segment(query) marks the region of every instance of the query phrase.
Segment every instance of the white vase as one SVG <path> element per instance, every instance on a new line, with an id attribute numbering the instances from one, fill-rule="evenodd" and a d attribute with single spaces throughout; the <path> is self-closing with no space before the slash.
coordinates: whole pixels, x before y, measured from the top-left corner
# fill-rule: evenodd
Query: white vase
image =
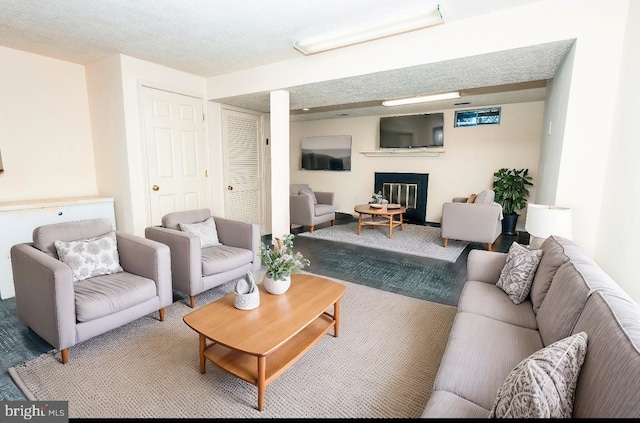
<path id="1" fill-rule="evenodd" d="M 291 281 L 290 275 L 288 275 L 282 280 L 275 280 L 271 278 L 266 274 L 263 280 L 264 286 L 267 292 L 271 294 L 278 295 L 285 293 L 289 289 Z"/>

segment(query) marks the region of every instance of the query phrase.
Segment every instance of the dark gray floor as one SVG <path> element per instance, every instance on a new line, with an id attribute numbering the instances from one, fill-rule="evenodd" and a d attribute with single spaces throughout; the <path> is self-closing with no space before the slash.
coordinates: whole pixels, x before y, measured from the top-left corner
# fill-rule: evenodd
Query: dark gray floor
<path id="1" fill-rule="evenodd" d="M 486 245 L 478 243 L 470 243 L 455 263 L 420 257 L 369 249 L 349 244 L 299 237 L 294 239 L 294 250 L 302 253 L 312 263 L 305 270 L 313 273 L 357 283 L 413 297 L 455 306 L 466 278 L 466 263 L 468 254 L 471 249 L 485 249 Z M 51 350 L 51 346 L 30 330 L 17 318 L 14 298 L 0 301 L 0 400 L 22 400 L 26 399 L 20 390 L 16 387 L 7 370 L 11 367 Z M 528 235 L 524 233 L 517 236 L 500 236 L 493 247 L 495 251 L 507 252 L 513 241 L 528 244 Z M 347 223 L 356 219 L 348 215 L 339 214 L 337 224 Z M 267 244 L 271 242 L 271 235 L 263 236 L 263 241 Z M 291 231 L 297 234 L 309 228 L 296 228 Z M 330 226 L 326 223 L 316 228 Z"/>

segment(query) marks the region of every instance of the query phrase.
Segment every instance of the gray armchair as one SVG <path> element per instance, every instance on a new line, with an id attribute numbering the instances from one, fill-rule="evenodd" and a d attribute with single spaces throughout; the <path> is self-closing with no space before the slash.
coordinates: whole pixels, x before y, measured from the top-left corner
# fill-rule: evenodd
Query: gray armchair
<path id="1" fill-rule="evenodd" d="M 327 222 L 331 222 L 331 226 L 335 226 L 335 215 L 336 207 L 334 203 L 334 193 L 330 192 L 315 192 L 309 188 L 308 184 L 292 184 L 290 187 L 290 223 L 309 227 L 309 231 L 313 232 L 316 225 Z"/>
<path id="2" fill-rule="evenodd" d="M 492 251 L 492 245 L 500 234 L 502 230 L 501 222 L 502 218 L 502 208 L 500 204 L 493 202 L 495 195 L 494 190 L 484 190 L 477 195 L 474 202 L 467 203 L 467 197 L 456 197 L 451 202 L 443 204 L 441 225 L 441 229 L 443 241 L 443 247 L 447 246 L 448 239 L 485 243 L 488 251 Z"/>
<path id="3" fill-rule="evenodd" d="M 145 237 L 166 244 L 171 249 L 171 261 L 173 288 L 189 296 L 191 308 L 195 308 L 195 295 L 245 275 L 248 271 L 256 272 L 261 268 L 260 249 L 260 228 L 258 224 L 241 222 L 214 216 L 215 226 L 220 244 L 202 248 L 200 236 L 180 231 L 180 224 L 193 224 L 206 221 L 212 215 L 208 208 L 170 213 L 162 217 L 162 225 L 145 228 Z"/>
<path id="4" fill-rule="evenodd" d="M 33 242 L 14 245 L 10 252 L 15 289 L 16 304 L 18 317 L 43 339 L 61 352 L 61 360 L 64 365 L 68 362 L 68 349 L 74 345 L 118 327 L 159 310 L 159 320 L 164 321 L 164 308 L 173 302 L 171 284 L 170 251 L 167 246 L 138 236 L 116 232 L 117 250 L 122 271 L 75 281 L 71 267 L 59 259 L 54 242 L 85 240 L 107 234 L 113 231 L 110 219 L 89 219 L 41 226 L 33 230 Z"/>

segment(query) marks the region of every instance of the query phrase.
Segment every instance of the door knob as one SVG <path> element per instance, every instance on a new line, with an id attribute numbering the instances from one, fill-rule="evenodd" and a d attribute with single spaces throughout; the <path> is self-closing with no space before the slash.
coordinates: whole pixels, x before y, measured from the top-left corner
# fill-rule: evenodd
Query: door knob
<path id="1" fill-rule="evenodd" d="M 233 191 L 233 187 L 230 185 L 226 187 L 228 188 L 227 189 L 231 191 L 232 189 Z"/>
<path id="2" fill-rule="evenodd" d="M 152 188 L 153 191 L 157 191 L 159 190 L 159 186 L 157 185 L 153 185 Z"/>

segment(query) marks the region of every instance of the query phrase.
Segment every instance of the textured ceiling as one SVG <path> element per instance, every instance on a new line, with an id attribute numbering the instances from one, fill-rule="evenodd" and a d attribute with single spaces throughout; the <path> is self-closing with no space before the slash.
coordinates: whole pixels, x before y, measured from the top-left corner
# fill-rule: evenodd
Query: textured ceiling
<path id="1" fill-rule="evenodd" d="M 119 53 L 204 77 L 211 77 L 271 63 L 300 57 L 300 53 L 292 48 L 293 40 L 428 4 L 438 5 L 446 23 L 525 4 L 536 0 L 267 0 L 0 0 L 0 45 L 81 64 L 88 64 Z M 289 88 L 293 109 L 348 104 L 451 90 L 460 90 L 551 78 L 571 42 L 570 41 L 456 60 Z M 260 111 L 268 111 L 268 92 L 225 99 L 221 102 Z M 522 90 L 522 98 L 544 95 L 544 89 Z M 375 108 L 359 105 L 352 107 L 355 113 L 374 113 Z M 505 98 L 516 98 L 518 91 L 503 92 Z M 307 119 L 315 114 L 293 116 L 297 119 Z M 486 102 L 496 94 L 484 94 Z"/>

